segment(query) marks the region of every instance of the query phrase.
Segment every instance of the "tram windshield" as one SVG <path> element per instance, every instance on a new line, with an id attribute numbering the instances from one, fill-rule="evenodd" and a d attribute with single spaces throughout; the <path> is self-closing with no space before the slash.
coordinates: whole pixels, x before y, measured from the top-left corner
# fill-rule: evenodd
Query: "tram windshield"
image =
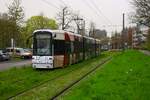
<path id="1" fill-rule="evenodd" d="M 52 54 L 52 45 L 51 41 L 52 37 L 51 34 L 47 33 L 47 34 L 42 32 L 41 34 L 39 33 L 35 34 L 34 41 L 34 45 L 33 46 L 34 52 L 33 53 L 34 55 L 45 56 L 51 56 Z"/>

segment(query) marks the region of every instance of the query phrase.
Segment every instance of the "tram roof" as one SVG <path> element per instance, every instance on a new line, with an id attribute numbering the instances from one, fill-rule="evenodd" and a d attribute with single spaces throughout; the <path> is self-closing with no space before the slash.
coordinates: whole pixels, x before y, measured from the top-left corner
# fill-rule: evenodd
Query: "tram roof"
<path id="1" fill-rule="evenodd" d="M 36 30 L 32 33 L 40 32 L 41 31 L 45 31 L 57 34 L 57 33 L 60 34 L 69 33 L 67 34 L 77 36 L 81 37 L 82 35 L 71 32 L 63 30 L 58 30 L 44 29 L 40 29 Z M 95 39 L 91 37 L 86 36 L 82 36 L 88 39 L 99 41 L 101 41 L 99 39 Z"/>
<path id="2" fill-rule="evenodd" d="M 41 31 L 45 31 L 53 33 L 54 33 L 58 34 L 56 33 L 62 34 L 67 33 L 71 35 L 79 36 L 83 36 L 82 35 L 74 33 L 69 31 L 61 30 L 57 30 L 45 29 L 39 29 L 37 30 L 36 30 L 32 33 L 40 32 Z"/>
<path id="3" fill-rule="evenodd" d="M 41 31 L 45 31 L 53 33 L 63 33 L 67 31 L 61 30 L 57 30 L 45 29 L 39 29 L 37 30 L 36 30 L 32 33 L 40 32 Z"/>

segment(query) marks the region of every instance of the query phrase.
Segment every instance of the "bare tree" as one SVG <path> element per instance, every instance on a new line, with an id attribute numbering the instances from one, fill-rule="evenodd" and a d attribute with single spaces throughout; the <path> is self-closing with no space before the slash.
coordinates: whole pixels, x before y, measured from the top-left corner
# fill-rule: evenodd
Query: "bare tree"
<path id="1" fill-rule="evenodd" d="M 21 5 L 21 0 L 13 0 L 12 4 L 8 6 L 8 13 L 10 17 L 10 19 L 16 23 L 17 24 L 23 23 L 22 22 L 24 17 L 24 13 L 23 8 Z"/>
<path id="2" fill-rule="evenodd" d="M 73 19 L 74 21 L 77 26 L 77 30 L 78 34 L 85 35 L 85 20 L 81 17 L 79 13 L 73 13 Z"/>
<path id="3" fill-rule="evenodd" d="M 146 45 L 149 51 L 150 49 L 150 30 L 149 28 L 148 32 Z"/>
<path id="4" fill-rule="evenodd" d="M 141 24 L 148 27 L 150 30 L 150 0 L 133 0 L 132 4 L 134 5 L 135 9 L 135 13 L 133 19 L 134 17 L 133 21 L 138 22 L 138 25 Z M 150 37 L 150 32 L 148 32 L 147 41 L 146 46 L 150 51 L 150 40 L 149 35 Z"/>
<path id="5" fill-rule="evenodd" d="M 65 7 L 63 7 L 60 12 L 59 11 L 56 17 L 57 21 L 58 19 L 58 24 L 60 25 L 62 30 L 69 29 L 67 28 L 72 27 L 70 25 L 73 20 L 73 15 L 70 9 L 71 8 Z"/>
<path id="6" fill-rule="evenodd" d="M 150 0 L 133 0 L 132 4 L 134 5 L 135 9 L 134 20 L 133 18 L 134 22 L 137 22 L 143 25 L 150 27 Z"/>

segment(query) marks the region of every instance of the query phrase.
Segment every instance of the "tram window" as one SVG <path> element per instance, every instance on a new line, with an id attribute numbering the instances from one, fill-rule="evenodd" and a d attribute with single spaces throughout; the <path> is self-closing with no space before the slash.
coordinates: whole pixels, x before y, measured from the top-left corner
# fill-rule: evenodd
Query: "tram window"
<path id="1" fill-rule="evenodd" d="M 42 33 L 44 32 L 37 32 L 34 36 L 34 42 L 33 49 L 33 53 L 34 55 L 47 56 L 51 56 L 52 55 L 51 48 L 52 43 L 51 42 L 51 36 L 48 32 L 48 35 L 47 32 Z"/>
<path id="2" fill-rule="evenodd" d="M 71 42 L 71 53 L 75 52 L 74 51 L 74 42 Z"/>
<path id="3" fill-rule="evenodd" d="M 51 39 L 37 39 L 37 54 L 40 55 L 44 55 L 42 56 L 47 55 L 51 55 L 51 48 L 50 43 L 51 45 L 50 40 Z"/>
<path id="4" fill-rule="evenodd" d="M 65 41 L 63 40 L 55 40 L 54 43 L 54 54 L 57 55 L 61 55 L 65 53 Z"/>
<path id="5" fill-rule="evenodd" d="M 79 52 L 82 52 L 83 50 L 83 42 L 79 41 L 78 44 Z"/>
<path id="6" fill-rule="evenodd" d="M 78 40 L 74 41 L 74 52 L 77 53 L 78 53 L 79 48 L 78 45 L 78 41 L 76 41 Z"/>
<path id="7" fill-rule="evenodd" d="M 71 53 L 71 45 L 70 41 L 66 41 L 65 44 L 66 53 Z"/>

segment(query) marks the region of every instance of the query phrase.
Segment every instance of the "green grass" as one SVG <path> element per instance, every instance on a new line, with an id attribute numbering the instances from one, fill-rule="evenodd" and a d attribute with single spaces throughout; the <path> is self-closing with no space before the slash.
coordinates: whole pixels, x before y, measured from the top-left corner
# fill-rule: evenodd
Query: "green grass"
<path id="1" fill-rule="evenodd" d="M 103 54 L 99 57 L 97 57 L 93 59 L 87 60 L 83 62 L 73 65 L 67 67 L 63 69 L 47 70 L 34 70 L 30 67 L 16 68 L 11 69 L 6 71 L 0 72 L 0 100 L 7 99 L 7 98 L 25 90 L 27 90 L 33 87 L 34 86 L 39 85 L 39 84 L 64 74 L 72 70 L 78 70 L 82 69 L 82 67 L 90 66 L 91 64 L 92 63 L 96 61 L 99 62 L 100 59 L 108 57 L 110 54 L 108 53 L 104 53 L 106 54 Z M 67 79 L 66 77 L 63 78 Z M 85 67 L 84 69 L 86 69 Z M 52 83 L 53 85 L 53 82 Z"/>
<path id="2" fill-rule="evenodd" d="M 102 56 L 100 57 L 99 57 L 95 59 L 93 59 L 92 63 L 91 60 L 87 62 L 82 65 L 79 65 L 79 69 L 76 70 L 72 72 L 62 76 L 62 77 L 56 79 L 52 81 L 46 83 L 38 87 L 24 93 L 12 99 L 19 100 L 21 99 L 26 100 L 32 100 L 36 99 L 45 100 L 49 99 L 57 93 L 59 92 L 67 86 L 73 82 L 81 77 L 90 70 L 94 68 L 95 66 L 96 65 L 101 62 L 102 58 L 106 58 L 107 57 L 105 56 L 106 57 Z M 78 66 L 78 65 L 79 64 L 75 65 Z"/>
<path id="3" fill-rule="evenodd" d="M 104 65 L 102 69 L 99 69 L 94 73 L 89 76 L 85 79 L 80 82 L 80 83 L 69 90 L 58 99 L 65 100 L 77 100 L 78 97 L 81 100 L 150 100 L 150 56 L 147 56 L 137 51 L 131 50 L 127 50 L 129 51 L 126 51 L 122 54 L 113 58 L 112 61 Z"/>

